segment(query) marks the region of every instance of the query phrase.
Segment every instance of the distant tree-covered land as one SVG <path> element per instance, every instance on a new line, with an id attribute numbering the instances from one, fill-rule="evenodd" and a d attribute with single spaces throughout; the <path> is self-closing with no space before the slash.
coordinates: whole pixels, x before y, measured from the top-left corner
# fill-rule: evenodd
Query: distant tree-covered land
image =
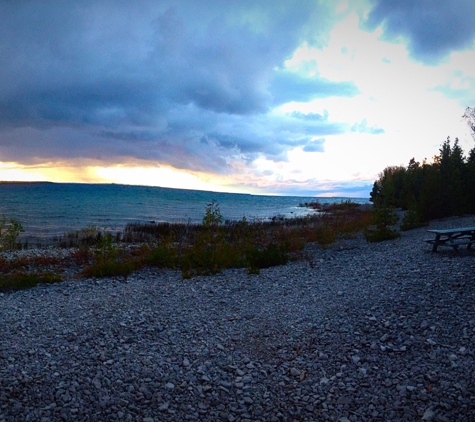
<path id="1" fill-rule="evenodd" d="M 466 214 L 475 214 L 475 147 L 470 150 L 466 156 L 460 145 L 457 137 L 453 143 L 448 137 L 439 150 L 439 154 L 434 157 L 431 164 L 425 161 L 421 164 L 412 158 L 407 166 L 392 166 L 385 168 L 374 183 L 369 199 L 374 203 L 375 207 L 400 208 L 411 211 L 421 221 L 428 221 L 438 218 Z M 465 116 L 475 138 L 475 108 L 467 108 Z"/>

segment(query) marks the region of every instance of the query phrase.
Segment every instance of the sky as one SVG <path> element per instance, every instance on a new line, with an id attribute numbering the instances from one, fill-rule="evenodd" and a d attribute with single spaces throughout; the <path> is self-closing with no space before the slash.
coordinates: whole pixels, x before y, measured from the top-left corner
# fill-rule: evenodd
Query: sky
<path id="1" fill-rule="evenodd" d="M 475 146 L 468 126 L 462 117 L 467 106 L 475 107 L 475 2 L 471 0 L 310 0 L 135 0 L 68 1 L 58 0 L 0 1 L 0 180 L 45 180 L 59 182 L 116 183 L 276 195 L 368 197 L 374 181 L 386 166 L 407 165 L 411 158 L 430 161 L 447 137 L 458 138 L 465 153 Z"/>

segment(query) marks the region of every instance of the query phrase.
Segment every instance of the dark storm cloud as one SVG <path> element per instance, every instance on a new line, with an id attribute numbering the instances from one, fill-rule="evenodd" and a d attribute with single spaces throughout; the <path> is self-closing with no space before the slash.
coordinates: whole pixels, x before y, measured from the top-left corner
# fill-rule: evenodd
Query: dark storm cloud
<path id="1" fill-rule="evenodd" d="M 263 3 L 247 0 L 232 2 L 160 1 L 142 0 L 132 3 L 119 0 L 68 2 L 48 0 L 38 2 L 20 1 L 0 3 L 0 55 L 2 62 L 0 75 L 0 160 L 27 163 L 43 159 L 98 158 L 117 162 L 128 157 L 165 161 L 177 167 L 225 172 L 227 157 L 240 155 L 248 161 L 262 154 L 272 159 L 285 159 L 287 150 L 298 145 L 308 146 L 312 138 L 342 132 L 342 124 L 328 122 L 328 116 L 289 116 L 280 121 L 270 112 L 276 104 L 335 96 L 354 96 L 359 90 L 349 82 L 337 83 L 317 77 L 306 79 L 282 70 L 284 63 L 304 39 L 311 45 L 322 45 L 333 16 L 326 6 L 312 1 L 300 1 L 297 6 L 288 0 Z"/>
<path id="2" fill-rule="evenodd" d="M 372 9 L 366 23 L 370 30 L 382 25 L 384 39 L 395 40 L 401 35 L 409 40 L 408 48 L 410 53 L 415 59 L 427 64 L 434 64 L 445 58 L 450 52 L 463 50 L 469 48 L 473 45 L 475 34 L 474 18 L 475 14 L 475 2 L 471 0 L 398 0 L 394 1 L 380 0 L 374 0 Z"/>
<path id="3" fill-rule="evenodd" d="M 174 103 L 185 104 L 192 102 L 203 108 L 219 112 L 242 114 L 266 111 L 269 106 L 270 97 L 267 91 L 267 82 L 276 66 L 288 57 L 301 39 L 312 6 L 312 2 L 303 2 L 297 7 L 271 7 L 264 10 L 256 10 L 247 2 L 241 2 L 243 6 L 226 9 L 212 2 L 200 2 L 198 9 L 195 2 L 139 2 L 136 10 L 121 3 L 104 2 L 102 7 L 86 1 L 83 6 L 70 6 L 62 2 L 45 2 L 45 7 L 22 1 L 0 5 L 0 12 L 8 24 L 0 28 L 2 56 L 3 106 L 8 105 L 13 101 L 36 101 L 37 106 L 47 108 L 39 117 L 50 116 L 47 110 L 59 103 L 89 113 L 116 105 L 126 110 L 139 106 L 145 111 L 154 106 L 153 99 L 167 108 Z M 238 24 L 232 20 L 246 17 L 258 19 L 262 13 L 270 21 L 254 28 L 248 23 Z"/>

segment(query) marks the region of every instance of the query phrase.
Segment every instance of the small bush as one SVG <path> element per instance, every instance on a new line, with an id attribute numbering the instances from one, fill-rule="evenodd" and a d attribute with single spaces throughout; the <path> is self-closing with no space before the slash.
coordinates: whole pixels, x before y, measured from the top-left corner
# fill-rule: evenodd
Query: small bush
<path id="1" fill-rule="evenodd" d="M 178 252 L 177 248 L 172 245 L 165 243 L 161 243 L 156 247 L 149 252 L 147 262 L 152 265 L 156 266 L 160 268 L 176 268 L 179 263 L 178 257 Z"/>
<path id="2" fill-rule="evenodd" d="M 263 249 L 253 248 L 246 251 L 246 262 L 251 273 L 256 273 L 257 269 L 268 268 L 274 266 L 284 265 L 289 261 L 288 250 L 288 246 L 283 244 L 280 245 L 272 243 Z"/>
<path id="3" fill-rule="evenodd" d="M 402 220 L 402 222 L 400 226 L 400 230 L 405 231 L 421 227 L 427 226 L 428 224 L 424 222 L 422 222 L 419 215 L 417 211 L 413 210 L 408 210 L 405 214 Z"/>
<path id="4" fill-rule="evenodd" d="M 314 231 L 314 240 L 320 244 L 321 245 L 328 245 L 334 242 L 336 237 L 335 228 L 330 225 L 322 225 L 317 227 L 316 227 Z"/>
<path id="5" fill-rule="evenodd" d="M 49 284 L 59 282 L 62 280 L 60 275 L 49 272 L 38 273 L 34 273 L 16 272 L 17 273 L 5 274 L 0 274 L 0 291 L 17 290 L 33 287 L 40 283 L 47 283 Z"/>
<path id="6" fill-rule="evenodd" d="M 213 200 L 210 204 L 208 204 L 205 211 L 205 215 L 202 222 L 203 226 L 207 228 L 219 225 L 222 223 L 223 219 L 219 206 L 216 201 Z"/>
<path id="7" fill-rule="evenodd" d="M 10 219 L 9 225 L 6 225 L 6 218 L 3 214 L 0 220 L 0 249 L 16 249 L 17 245 L 17 241 L 20 233 L 24 231 L 21 223 L 14 219 Z"/>
<path id="8" fill-rule="evenodd" d="M 184 251 L 179 261 L 179 265 L 185 278 L 189 278 L 194 275 L 213 275 L 218 273 L 227 268 L 243 267 L 242 254 L 240 248 L 235 245 L 223 242 L 212 244 L 196 244 Z"/>
<path id="9" fill-rule="evenodd" d="M 132 273 L 136 268 L 135 263 L 126 257 L 123 251 L 117 249 L 114 243 L 114 238 L 111 233 L 105 232 L 107 233 L 101 233 L 97 238 L 97 244 L 93 251 L 94 257 L 94 263 L 86 267 L 83 275 L 97 277 L 105 277 L 122 276 L 126 277 Z"/>
<path id="10" fill-rule="evenodd" d="M 103 277 L 112 277 L 121 276 L 126 277 L 130 275 L 136 268 L 133 262 L 127 261 L 122 261 L 110 260 L 103 262 L 98 262 L 85 268 L 83 275 L 90 277 L 102 278 Z"/>
<path id="11" fill-rule="evenodd" d="M 94 254 L 95 256 L 96 262 L 101 263 L 105 263 L 109 261 L 114 260 L 116 255 L 116 247 L 113 241 L 114 241 L 113 237 L 111 233 L 105 233 L 98 236 L 97 244 L 94 250 Z"/>
<path id="12" fill-rule="evenodd" d="M 400 237 L 400 233 L 397 232 L 388 228 L 386 229 L 377 229 L 369 228 L 365 230 L 364 235 L 367 241 L 370 242 L 379 242 L 383 241 L 390 240 Z"/>
<path id="13" fill-rule="evenodd" d="M 393 226 L 398 222 L 398 218 L 394 210 L 389 208 L 378 207 L 373 210 L 373 220 L 374 226 L 368 228 L 364 230 L 364 236 L 368 242 L 377 242 L 394 239 L 400 237 L 400 233 L 392 229 L 391 226 Z"/>

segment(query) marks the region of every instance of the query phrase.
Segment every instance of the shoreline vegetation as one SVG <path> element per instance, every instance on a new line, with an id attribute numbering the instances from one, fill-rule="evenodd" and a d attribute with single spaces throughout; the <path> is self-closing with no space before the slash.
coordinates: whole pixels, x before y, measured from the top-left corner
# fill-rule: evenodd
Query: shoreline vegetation
<path id="1" fill-rule="evenodd" d="M 7 230 L 17 229 L 10 237 L 9 242 L 5 241 L 5 230 L 0 231 L 0 241 L 6 253 L 0 254 L 0 291 L 6 291 L 32 287 L 39 283 L 54 283 L 68 278 L 72 272 L 77 277 L 103 277 L 112 276 L 127 277 L 133 272 L 148 266 L 180 270 L 184 279 L 200 275 L 214 275 L 228 268 L 246 268 L 250 274 L 258 274 L 260 269 L 285 264 L 292 260 L 309 259 L 303 249 L 310 243 L 317 243 L 324 247 L 332 243 L 339 237 L 353 237 L 374 223 L 374 215 L 370 207 L 346 201 L 339 203 L 321 205 L 317 202 L 300 205 L 320 211 L 316 214 L 295 218 L 275 217 L 268 221 L 224 221 L 218 205 L 215 201 L 208 205 L 201 224 L 187 223 L 162 223 L 128 224 L 123 231 L 114 233 L 92 227 L 67 233 L 55 240 L 55 248 L 44 244 L 30 250 L 30 245 L 19 242 L 21 228 L 15 220 L 11 220 Z"/>

